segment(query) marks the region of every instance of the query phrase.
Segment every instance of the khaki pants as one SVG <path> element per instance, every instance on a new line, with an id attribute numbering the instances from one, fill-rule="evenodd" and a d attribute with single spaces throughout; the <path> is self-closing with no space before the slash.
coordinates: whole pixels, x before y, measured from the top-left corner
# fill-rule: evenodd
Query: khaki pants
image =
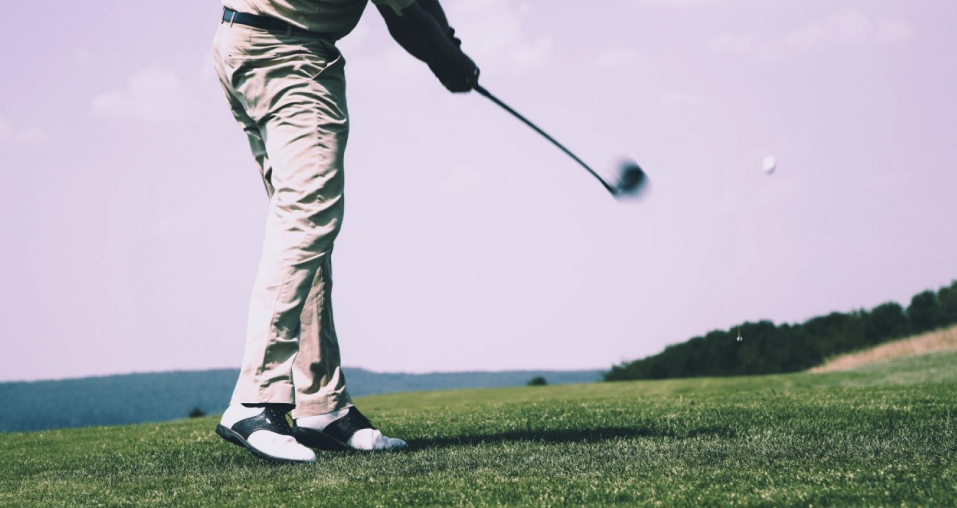
<path id="1" fill-rule="evenodd" d="M 344 61 L 333 43 L 313 36 L 272 32 L 237 24 L 222 23 L 216 33 L 213 50 L 214 64 L 235 118 L 245 130 L 269 197 L 264 245 L 250 303 L 246 343 L 241 372 L 231 403 L 274 403 L 295 404 L 294 419 L 338 410 L 351 405 L 340 366 L 339 348 L 333 320 L 331 299 L 332 281 L 330 257 L 343 215 L 343 158 L 349 127 L 345 96 Z"/>

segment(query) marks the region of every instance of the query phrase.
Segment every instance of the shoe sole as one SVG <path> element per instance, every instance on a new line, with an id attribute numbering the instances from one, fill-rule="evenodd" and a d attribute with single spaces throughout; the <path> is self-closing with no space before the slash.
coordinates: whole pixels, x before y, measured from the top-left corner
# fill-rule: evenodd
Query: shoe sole
<path id="1" fill-rule="evenodd" d="M 282 464 L 297 464 L 310 463 L 315 461 L 289 459 L 272 456 L 256 448 L 240 435 L 234 431 L 222 425 L 217 425 L 216 429 L 216 433 L 226 441 L 246 449 L 259 458 L 272 462 Z"/>

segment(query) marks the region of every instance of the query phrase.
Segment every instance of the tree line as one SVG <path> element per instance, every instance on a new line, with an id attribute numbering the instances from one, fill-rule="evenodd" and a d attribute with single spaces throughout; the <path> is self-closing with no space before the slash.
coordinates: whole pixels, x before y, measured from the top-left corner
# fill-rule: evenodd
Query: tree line
<path id="1" fill-rule="evenodd" d="M 614 366 L 602 375 L 605 381 L 713 376 L 751 375 L 802 371 L 820 364 L 828 358 L 907 336 L 957 324 L 957 280 L 935 292 L 930 290 L 914 295 L 906 309 L 896 302 L 884 303 L 872 309 L 844 313 L 836 312 L 810 319 L 803 323 L 776 325 L 769 321 L 747 322 L 726 331 L 716 330 L 681 343 L 669 346 L 659 354 Z"/>

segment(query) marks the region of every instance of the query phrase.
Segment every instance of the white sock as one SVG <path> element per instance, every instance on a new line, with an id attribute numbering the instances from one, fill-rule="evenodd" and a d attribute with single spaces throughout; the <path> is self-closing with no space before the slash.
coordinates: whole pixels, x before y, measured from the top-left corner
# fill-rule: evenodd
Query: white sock
<path id="1" fill-rule="evenodd" d="M 363 429 L 354 433 L 350 438 L 346 444 L 355 449 L 360 450 L 387 450 L 397 448 L 403 448 L 407 446 L 406 441 L 396 438 L 392 438 L 385 436 L 378 429 Z"/>
<path id="2" fill-rule="evenodd" d="M 263 412 L 264 408 L 260 407 L 247 407 L 240 404 L 231 404 L 224 413 L 220 422 L 225 427 L 230 428 L 239 421 L 256 416 Z"/>
<path id="3" fill-rule="evenodd" d="M 349 413 L 349 408 L 345 408 L 340 410 L 313 416 L 304 417 L 296 419 L 296 425 L 302 427 L 320 431 L 322 431 L 331 423 L 345 416 Z"/>

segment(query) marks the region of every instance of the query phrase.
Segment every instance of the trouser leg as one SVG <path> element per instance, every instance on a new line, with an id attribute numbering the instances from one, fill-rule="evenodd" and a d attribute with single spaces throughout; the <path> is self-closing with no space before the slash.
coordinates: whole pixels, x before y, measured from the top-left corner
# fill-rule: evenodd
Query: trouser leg
<path id="1" fill-rule="evenodd" d="M 250 303 L 246 346 L 240 377 L 233 395 L 233 403 L 282 403 L 302 405 L 297 411 L 331 411 L 350 404 L 339 362 L 339 352 L 331 313 L 331 251 L 342 219 L 342 158 L 348 132 L 343 71 L 335 50 L 321 44 L 309 45 L 298 41 L 288 44 L 277 35 L 236 37 L 231 44 L 249 47 L 229 48 L 215 53 L 222 82 L 236 116 L 248 134 L 253 153 L 259 163 L 269 199 L 265 241 Z M 234 52 L 243 58 L 231 59 Z"/>
<path id="2" fill-rule="evenodd" d="M 311 290 L 308 296 L 300 318 L 300 331 L 299 352 L 293 366 L 293 376 L 296 393 L 296 407 L 292 414 L 293 418 L 316 415 L 338 410 L 353 405 L 346 388 L 345 377 L 341 369 L 339 347 L 334 323 L 331 294 L 332 290 L 332 275 L 331 256 L 326 256 L 320 265 Z"/>

